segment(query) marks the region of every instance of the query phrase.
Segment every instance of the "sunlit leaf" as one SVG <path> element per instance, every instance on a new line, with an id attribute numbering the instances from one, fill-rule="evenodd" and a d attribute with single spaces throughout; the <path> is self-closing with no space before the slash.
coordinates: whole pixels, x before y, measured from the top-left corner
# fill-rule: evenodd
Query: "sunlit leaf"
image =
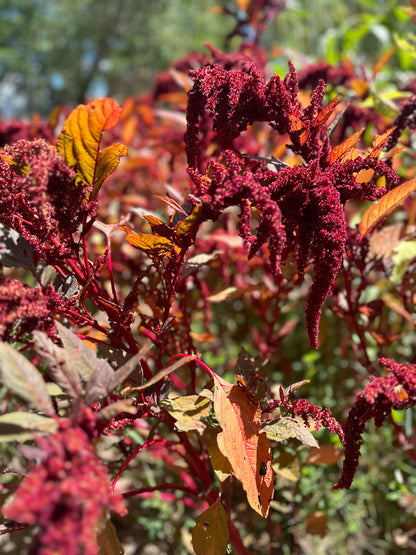
<path id="1" fill-rule="evenodd" d="M 217 434 L 212 433 L 211 436 L 212 436 L 207 448 L 210 459 L 211 466 L 218 477 L 223 482 L 232 472 L 232 468 L 230 463 L 228 459 L 220 450 L 218 446 L 217 438 Z"/>
<path id="2" fill-rule="evenodd" d="M 311 447 L 320 448 L 316 440 L 312 434 L 307 427 L 302 423 L 298 423 L 293 429 L 296 438 L 303 444 Z"/>
<path id="3" fill-rule="evenodd" d="M 324 124 L 331 115 L 333 112 L 338 102 L 338 98 L 336 96 L 328 105 L 319 112 L 314 121 L 314 125 L 320 127 Z"/>
<path id="4" fill-rule="evenodd" d="M 146 253 L 151 258 L 159 259 L 165 257 L 170 257 L 174 251 L 178 252 L 178 248 L 168 238 L 157 235 L 141 233 L 135 233 L 127 226 L 121 224 L 120 228 L 127 233 L 126 240 L 131 244 Z"/>
<path id="5" fill-rule="evenodd" d="M 269 439 L 277 441 L 282 441 L 289 438 L 295 438 L 304 444 L 313 447 L 319 447 L 319 446 L 314 437 L 305 425 L 300 417 L 282 417 L 267 424 L 262 425 L 264 431 Z"/>
<path id="6" fill-rule="evenodd" d="M 374 138 L 372 146 L 373 146 L 373 149 L 382 149 L 386 144 L 387 143 L 390 136 L 396 128 L 397 127 L 393 127 L 389 129 L 386 132 L 381 135 L 378 135 Z"/>
<path id="7" fill-rule="evenodd" d="M 181 221 L 176 230 L 177 235 L 181 235 L 187 233 L 190 229 L 198 225 L 201 217 L 202 205 L 196 205 L 193 210 L 191 214 Z"/>
<path id="8" fill-rule="evenodd" d="M 300 461 L 296 454 L 283 451 L 279 456 L 274 462 L 272 466 L 277 475 L 281 476 L 284 478 L 293 482 L 297 482 L 300 477 Z"/>
<path id="9" fill-rule="evenodd" d="M 150 225 L 154 234 L 168 238 L 172 236 L 173 230 L 164 222 L 158 218 L 150 214 L 147 214 L 143 216 Z"/>
<path id="10" fill-rule="evenodd" d="M 303 380 L 294 383 L 284 389 L 284 395 L 285 397 L 289 397 L 293 394 L 292 393 L 298 390 L 305 385 L 306 385 L 311 382 L 309 381 L 311 380 Z"/>
<path id="11" fill-rule="evenodd" d="M 365 128 L 362 128 L 361 130 L 355 133 L 350 137 L 346 141 L 340 145 L 335 146 L 331 151 L 330 156 L 330 162 L 331 164 L 336 161 L 341 159 L 345 159 L 345 158 L 351 151 L 355 146 L 359 140 Z"/>
<path id="12" fill-rule="evenodd" d="M 363 169 L 359 171 L 355 177 L 357 183 L 366 183 L 370 181 L 374 175 L 375 171 L 373 169 L 369 168 L 370 169 Z"/>
<path id="13" fill-rule="evenodd" d="M 251 507 L 264 517 L 268 514 L 270 503 L 273 496 L 273 478 L 274 474 L 270 466 L 271 454 L 269 442 L 265 434 L 261 433 L 260 424 L 261 411 L 259 403 L 254 404 L 250 403 L 243 390 L 215 375 L 214 380 L 214 407 L 215 413 L 222 430 L 217 439 L 219 448 L 228 459 L 237 478 L 241 481 Z M 259 472 L 263 465 L 267 465 L 265 474 Z"/>
<path id="14" fill-rule="evenodd" d="M 352 90 L 354 91 L 357 98 L 362 98 L 365 96 L 369 89 L 369 85 L 367 81 L 363 79 L 360 79 L 355 77 L 350 80 L 350 85 Z"/>
<path id="15" fill-rule="evenodd" d="M 229 298 L 230 298 L 231 293 L 232 294 L 238 290 L 235 286 L 230 286 L 222 289 L 208 296 L 207 299 L 211 302 L 221 302 Z"/>
<path id="16" fill-rule="evenodd" d="M 11 392 L 38 410 L 50 416 L 55 414 L 50 396 L 45 382 L 40 373 L 32 363 L 25 358 L 22 354 L 6 343 L 0 342 L 0 375 L 3 385 Z"/>
<path id="17" fill-rule="evenodd" d="M 195 526 L 192 531 L 192 543 L 195 555 L 225 555 L 227 547 L 229 535 L 227 526 L 228 518 L 227 514 L 221 503 L 220 499 L 217 499 L 207 510 L 197 517 Z"/>
<path id="18" fill-rule="evenodd" d="M 369 249 L 366 257 L 366 261 L 372 260 L 377 258 L 380 259 L 384 259 L 390 256 L 395 248 L 402 242 L 407 240 L 415 235 L 416 231 L 416 226 L 412 225 L 395 224 L 384 226 L 378 230 L 373 231 L 369 241 Z"/>
<path id="19" fill-rule="evenodd" d="M 363 215 L 359 227 L 359 233 L 363 236 L 371 232 L 378 223 L 392 213 L 396 207 L 400 206 L 412 192 L 416 190 L 416 178 L 412 179 L 413 180 L 408 181 L 388 192 L 375 203 L 368 208 Z"/>
<path id="20" fill-rule="evenodd" d="M 173 198 L 169 197 L 156 195 L 156 199 L 157 198 L 163 202 L 172 209 L 176 212 L 176 211 L 186 216 L 189 216 L 179 203 L 174 200 Z"/>
<path id="21" fill-rule="evenodd" d="M 190 92 L 188 91 L 192 88 L 193 82 L 189 76 L 187 74 L 171 68 L 169 72 L 178 86 L 184 90 L 186 92 Z"/>
<path id="22" fill-rule="evenodd" d="M 49 417 L 29 412 L 20 411 L 18 412 L 11 412 L 0 416 L 0 442 L 20 441 L 21 442 L 33 439 L 34 435 L 44 435 L 56 432 L 58 426 L 57 421 Z"/>
<path id="23" fill-rule="evenodd" d="M 107 176 L 111 174 L 118 165 L 120 157 L 127 155 L 127 147 L 120 144 L 114 144 L 100 151 L 103 132 L 114 127 L 119 121 L 121 109 L 115 101 L 109 98 L 97 99 L 87 105 L 81 105 L 71 112 L 64 124 L 64 127 L 57 140 L 57 150 L 64 156 L 66 163 L 70 166 L 76 166 L 78 177 L 85 185 L 92 187 L 90 199 L 95 199 L 103 182 Z"/>
<path id="24" fill-rule="evenodd" d="M 201 420 L 201 418 L 209 416 L 211 405 L 210 401 L 205 397 L 194 395 L 188 395 L 190 396 L 185 396 L 162 400 L 160 404 L 168 413 L 176 419 L 175 427 L 181 431 L 197 430 L 202 433 L 205 428 L 205 424 Z"/>

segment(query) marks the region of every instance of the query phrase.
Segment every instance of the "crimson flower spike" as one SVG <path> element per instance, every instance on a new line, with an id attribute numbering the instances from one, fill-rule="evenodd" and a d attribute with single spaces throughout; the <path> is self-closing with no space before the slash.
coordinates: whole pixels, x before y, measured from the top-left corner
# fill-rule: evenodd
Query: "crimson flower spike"
<path id="1" fill-rule="evenodd" d="M 335 109 L 336 98 L 324 107 L 325 82 L 321 81 L 312 93 L 309 106 L 303 108 L 298 99 L 297 73 L 289 62 L 289 72 L 283 81 L 275 75 L 266 83 L 262 74 L 254 63 L 245 65 L 245 69 L 226 69 L 218 65 L 209 65 L 190 73 L 195 82 L 189 94 L 187 113 L 187 129 L 185 137 L 190 176 L 195 186 L 192 192 L 202 203 L 202 220 L 217 220 L 224 209 L 230 206 L 240 206 L 239 233 L 244 240 L 250 259 L 264 243 L 268 242 L 272 272 L 279 276 L 282 254 L 294 253 L 300 279 L 310 263 L 314 264 L 314 277 L 306 307 L 306 326 L 311 345 L 318 348 L 318 329 L 322 305 L 329 294 L 340 269 L 345 251 L 348 227 L 344 214 L 344 205 L 349 200 L 376 200 L 399 181 L 397 174 L 376 156 L 368 154 L 362 158 L 355 147 L 360 135 L 353 136 L 345 143 L 331 149 L 325 124 Z M 253 122 L 267 122 L 274 132 L 289 135 L 291 150 L 303 158 L 304 163 L 289 167 L 279 163 L 277 172 L 264 169 L 264 159 L 257 157 L 259 164 L 256 168 L 246 154 L 237 154 L 235 141 Z M 209 161 L 205 156 L 205 148 L 211 141 L 218 145 L 219 153 L 216 160 Z M 252 208 L 256 208 L 261 221 L 254 236 L 250 227 Z M 372 169 L 370 180 L 364 182 L 356 177 L 360 171 Z M 379 176 L 385 176 L 387 187 L 378 188 L 376 181 Z M 216 135 L 212 137 L 209 120 Z"/>

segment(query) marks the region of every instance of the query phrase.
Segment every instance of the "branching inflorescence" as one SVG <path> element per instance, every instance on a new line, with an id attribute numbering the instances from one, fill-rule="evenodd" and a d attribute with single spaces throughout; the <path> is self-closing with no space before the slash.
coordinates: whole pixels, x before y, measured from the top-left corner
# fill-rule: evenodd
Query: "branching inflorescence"
<path id="1" fill-rule="evenodd" d="M 108 518 L 110 509 L 124 515 L 126 512 L 121 495 L 112 493 L 106 468 L 94 453 L 88 433 L 80 427 L 72 427 L 70 420 L 61 418 L 59 422 L 59 431 L 47 437 L 38 439 L 37 456 L 42 459 L 23 480 L 12 502 L 2 510 L 6 517 L 30 525 L 37 524 L 40 528 L 30 552 L 35 553 L 65 553 L 69 555 L 76 555 L 80 553 L 91 555 L 97 552 L 96 535 L 102 525 L 102 518 Z"/>
<path id="2" fill-rule="evenodd" d="M 322 105 L 326 85 L 322 81 L 312 93 L 309 107 L 303 108 L 298 100 L 297 77 L 293 65 L 283 81 L 274 75 L 267 84 L 261 73 L 253 64 L 245 70 L 226 70 L 218 65 L 205 67 L 192 73 L 194 84 L 189 96 L 187 119 L 188 126 L 185 138 L 191 179 L 195 185 L 194 196 L 203 203 L 204 219 L 218 219 L 223 209 L 232 205 L 239 206 L 241 211 L 239 231 L 245 242 L 250 258 L 268 240 L 272 270 L 279 276 L 279 262 L 292 251 L 296 253 L 298 272 L 301 279 L 308 264 L 314 262 L 315 276 L 309 295 L 306 312 L 306 324 L 310 341 L 315 349 L 318 345 L 318 327 L 322 305 L 329 293 L 340 268 L 347 238 L 347 224 L 344 214 L 344 205 L 349 200 L 375 200 L 398 182 L 398 176 L 372 152 L 364 156 L 349 155 L 347 146 L 343 152 L 330 147 L 324 124 L 335 108 L 334 100 L 325 109 Z M 267 122 L 273 130 L 282 135 L 288 135 L 292 151 L 302 158 L 305 163 L 285 167 L 280 171 L 270 171 L 235 152 L 234 140 L 255 122 Z M 208 125 L 207 118 L 212 118 L 215 138 L 209 137 L 217 144 L 218 160 L 208 162 L 204 156 Z M 256 236 L 250 232 L 251 213 L 254 207 L 261 217 Z M 373 177 L 385 176 L 387 187 L 376 187 Z M 357 179 L 357 174 L 363 170 L 371 170 L 369 179 Z"/>
<path id="3" fill-rule="evenodd" d="M 76 256 L 78 249 L 74 242 L 73 235 L 83 220 L 90 214 L 94 213 L 96 206 L 94 202 L 85 202 L 88 191 L 84 188 L 77 185 L 74 171 L 67 166 L 61 156 L 54 147 L 41 138 L 30 142 L 23 140 L 5 147 L 0 158 L 0 222 L 21 234 L 31 245 L 37 261 L 42 260 L 51 265 L 66 257 Z"/>

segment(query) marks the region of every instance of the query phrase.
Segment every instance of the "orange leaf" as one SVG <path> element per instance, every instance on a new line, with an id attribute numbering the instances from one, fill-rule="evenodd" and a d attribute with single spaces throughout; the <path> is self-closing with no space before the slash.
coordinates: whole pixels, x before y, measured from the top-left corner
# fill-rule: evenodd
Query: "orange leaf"
<path id="1" fill-rule="evenodd" d="M 317 511 L 308 515 L 306 518 L 306 532 L 309 534 L 318 535 L 324 537 L 328 532 L 327 517 L 322 511 Z"/>
<path id="2" fill-rule="evenodd" d="M 362 79 L 356 78 L 352 78 L 350 81 L 350 85 L 352 89 L 355 93 L 358 98 L 363 98 L 364 96 L 367 92 L 369 88 L 369 86 L 368 82 Z"/>
<path id="3" fill-rule="evenodd" d="M 355 177 L 357 183 L 366 183 L 370 181 L 374 175 L 375 171 L 373 169 L 369 168 L 370 169 L 363 169 L 359 171 Z"/>
<path id="4" fill-rule="evenodd" d="M 178 248 L 168 239 L 164 237 L 156 235 L 141 233 L 135 233 L 127 226 L 121 224 L 120 228 L 127 233 L 126 239 L 129 243 L 143 251 L 152 259 L 158 259 L 171 256 L 173 250 L 178 251 Z"/>
<path id="5" fill-rule="evenodd" d="M 395 208 L 402 204 L 411 193 L 416 190 L 416 178 L 413 179 L 408 181 L 388 192 L 375 203 L 368 208 L 363 215 L 359 227 L 359 231 L 362 236 L 367 234 L 384 218 L 388 216 L 393 212 Z"/>
<path id="6" fill-rule="evenodd" d="M 181 205 L 172 198 L 170 197 L 164 197 L 157 195 L 154 196 L 159 199 L 175 211 L 177 211 L 186 216 L 188 215 Z"/>
<path id="7" fill-rule="evenodd" d="M 394 46 L 388 50 L 378 59 L 373 68 L 372 76 L 375 77 L 383 67 L 387 64 L 389 60 L 396 50 L 397 48 L 398 47 Z"/>
<path id="8" fill-rule="evenodd" d="M 215 382 L 214 399 L 214 410 L 223 431 L 217 437 L 219 449 L 229 460 L 236 477 L 241 481 L 251 507 L 265 518 L 268 514 L 270 503 L 273 496 L 273 485 L 274 473 L 271 467 L 271 452 L 269 442 L 265 434 L 261 432 L 260 423 L 261 412 L 259 403 L 253 404 L 247 397 L 243 389 L 224 380 L 220 376 L 214 375 Z"/>
<path id="9" fill-rule="evenodd" d="M 361 130 L 355 133 L 350 137 L 346 141 L 340 145 L 335 146 L 331 151 L 330 156 L 330 162 L 331 164 L 342 157 L 345 157 L 349 151 L 351 151 L 358 141 L 364 130 L 363 127 Z"/>
<path id="10" fill-rule="evenodd" d="M 169 71 L 169 72 L 178 86 L 182 88 L 184 91 L 189 92 L 189 91 L 192 87 L 193 83 L 190 77 L 184 73 L 181 72 L 172 68 Z"/>
<path id="11" fill-rule="evenodd" d="M 336 96 L 328 105 L 319 112 L 314 121 L 313 125 L 319 127 L 320 127 L 325 123 L 332 113 L 337 105 L 338 99 Z"/>
<path id="12" fill-rule="evenodd" d="M 158 235 L 165 237 L 171 237 L 173 232 L 171 228 L 161 220 L 156 217 L 152 215 L 144 215 L 143 217 L 147 220 L 151 227 L 153 232 Z"/>
<path id="13" fill-rule="evenodd" d="M 333 445 L 321 445 L 320 448 L 312 448 L 309 453 L 306 463 L 310 464 L 319 465 L 326 465 L 333 464 L 339 461 L 344 455 L 343 450 Z"/>
<path id="14" fill-rule="evenodd" d="M 381 149 L 384 147 L 388 140 L 390 136 L 396 128 L 397 127 L 393 127 L 389 129 L 386 132 L 381 135 L 377 135 L 375 138 L 373 142 L 373 149 Z"/>
<path id="15" fill-rule="evenodd" d="M 229 536 L 227 523 L 228 516 L 218 497 L 218 499 L 196 519 L 196 524 L 192 531 L 192 543 L 195 555 L 223 555 L 226 553 Z"/>
<path id="16" fill-rule="evenodd" d="M 118 165 L 120 157 L 127 155 L 127 147 L 120 144 L 113 144 L 100 152 L 101 141 L 103 132 L 114 127 L 119 120 L 121 109 L 115 101 L 108 98 L 96 99 L 88 105 L 81 105 L 74 109 L 65 122 L 64 127 L 57 140 L 57 149 L 64 157 L 68 165 L 77 167 L 78 178 L 85 184 L 93 188 L 89 199 L 95 199 L 106 177 L 112 173 Z"/>

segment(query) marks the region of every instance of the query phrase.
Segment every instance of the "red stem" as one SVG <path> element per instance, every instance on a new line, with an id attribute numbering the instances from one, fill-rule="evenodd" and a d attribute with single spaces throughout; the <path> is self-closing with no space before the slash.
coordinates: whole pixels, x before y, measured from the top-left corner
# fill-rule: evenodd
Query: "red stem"
<path id="1" fill-rule="evenodd" d="M 153 492 L 158 491 L 180 491 L 184 492 L 193 497 L 198 497 L 199 493 L 198 491 L 185 486 L 176 485 L 172 484 L 161 484 L 163 485 L 145 487 L 135 490 L 128 491 L 122 494 L 125 499 L 131 497 L 145 493 Z"/>
<path id="2" fill-rule="evenodd" d="M 113 492 L 118 481 L 121 476 L 129 464 L 136 456 L 143 449 L 148 447 L 153 444 L 160 443 L 166 444 L 169 443 L 167 440 L 161 439 L 156 439 L 145 443 L 137 448 L 127 459 L 123 464 L 121 468 L 112 483 L 112 488 Z"/>

